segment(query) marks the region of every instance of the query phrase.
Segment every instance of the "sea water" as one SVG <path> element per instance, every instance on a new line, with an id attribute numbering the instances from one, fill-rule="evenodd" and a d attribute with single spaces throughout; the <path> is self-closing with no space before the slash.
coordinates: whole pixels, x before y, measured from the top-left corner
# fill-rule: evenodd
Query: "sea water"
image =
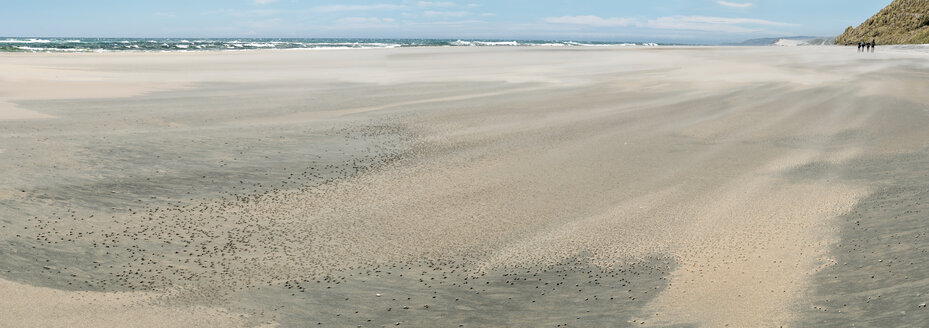
<path id="1" fill-rule="evenodd" d="M 0 52 L 91 52 L 114 51 L 200 51 L 278 49 L 351 49 L 453 46 L 464 47 L 537 46 L 568 47 L 622 46 L 659 46 L 655 43 L 606 42 L 546 41 L 467 40 L 415 39 L 299 39 L 277 38 L 221 38 L 217 39 L 145 38 L 24 38 L 0 37 Z"/>

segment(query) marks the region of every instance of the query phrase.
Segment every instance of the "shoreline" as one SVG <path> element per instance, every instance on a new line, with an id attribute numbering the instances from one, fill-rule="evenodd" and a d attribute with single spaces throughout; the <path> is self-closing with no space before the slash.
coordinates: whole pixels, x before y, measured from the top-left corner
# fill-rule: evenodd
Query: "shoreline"
<path id="1" fill-rule="evenodd" d="M 124 55 L 152 55 L 167 54 L 190 55 L 254 54 L 273 53 L 279 52 L 283 53 L 320 52 L 385 51 L 446 50 L 501 51 L 518 49 L 527 50 L 531 49 L 540 51 L 551 50 L 577 51 L 582 50 L 615 50 L 642 51 L 657 50 L 716 49 L 780 49 L 784 50 L 795 49 L 832 49 L 839 48 L 844 49 L 855 45 L 812 45 L 794 46 L 760 45 L 671 45 L 645 46 L 641 45 L 631 46 L 618 45 L 588 46 L 565 46 L 522 45 L 518 46 L 425 46 L 382 48 L 300 48 L 278 49 L 241 49 L 219 50 L 162 50 L 158 51 L 138 50 L 113 50 L 65 52 L 59 51 L 22 51 L 0 52 L 0 56 L 6 56 L 10 57 L 50 55 L 63 56 L 86 56 L 123 54 Z M 895 54 L 905 54 L 922 55 L 929 50 L 929 44 L 907 44 L 891 45 L 878 45 L 878 51 L 891 49 Z"/>

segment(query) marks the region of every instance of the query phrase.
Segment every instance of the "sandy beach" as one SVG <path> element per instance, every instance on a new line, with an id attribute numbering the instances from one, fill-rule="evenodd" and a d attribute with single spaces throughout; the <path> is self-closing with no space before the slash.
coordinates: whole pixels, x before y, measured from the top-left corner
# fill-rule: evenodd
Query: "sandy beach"
<path id="1" fill-rule="evenodd" d="M 346 50 L 70 54 L 0 53 L 0 219 L 0 296 L 0 327 L 425 326 L 618 327 L 929 326 L 929 223 L 929 93 L 929 62 L 925 53 L 900 50 L 863 54 L 847 47 L 425 47 Z"/>

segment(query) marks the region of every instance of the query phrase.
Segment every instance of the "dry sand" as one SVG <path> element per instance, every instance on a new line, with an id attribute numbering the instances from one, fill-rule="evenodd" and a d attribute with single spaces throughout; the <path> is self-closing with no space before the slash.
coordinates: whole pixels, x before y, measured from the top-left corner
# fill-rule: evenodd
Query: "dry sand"
<path id="1" fill-rule="evenodd" d="M 923 54 L 861 54 L 842 47 L 773 48 L 428 48 L 365 50 L 190 53 L 2 54 L 0 89 L 0 281 L 0 317 L 0 326 L 396 326 L 849 326 L 926 326 L 929 322 L 928 225 L 923 222 L 929 162 L 929 67 Z"/>

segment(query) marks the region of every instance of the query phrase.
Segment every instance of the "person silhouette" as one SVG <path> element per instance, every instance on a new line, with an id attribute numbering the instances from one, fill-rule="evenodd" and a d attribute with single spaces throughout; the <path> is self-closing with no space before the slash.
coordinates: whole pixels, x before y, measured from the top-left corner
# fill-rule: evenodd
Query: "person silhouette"
<path id="1" fill-rule="evenodd" d="M 871 46 L 870 51 L 873 53 L 875 51 L 876 45 L 876 40 L 874 39 L 872 39 L 871 44 L 870 42 Z"/>
<path id="2" fill-rule="evenodd" d="M 858 52 L 862 52 L 862 48 L 863 42 L 859 41 L 857 44 L 858 50 Z"/>

